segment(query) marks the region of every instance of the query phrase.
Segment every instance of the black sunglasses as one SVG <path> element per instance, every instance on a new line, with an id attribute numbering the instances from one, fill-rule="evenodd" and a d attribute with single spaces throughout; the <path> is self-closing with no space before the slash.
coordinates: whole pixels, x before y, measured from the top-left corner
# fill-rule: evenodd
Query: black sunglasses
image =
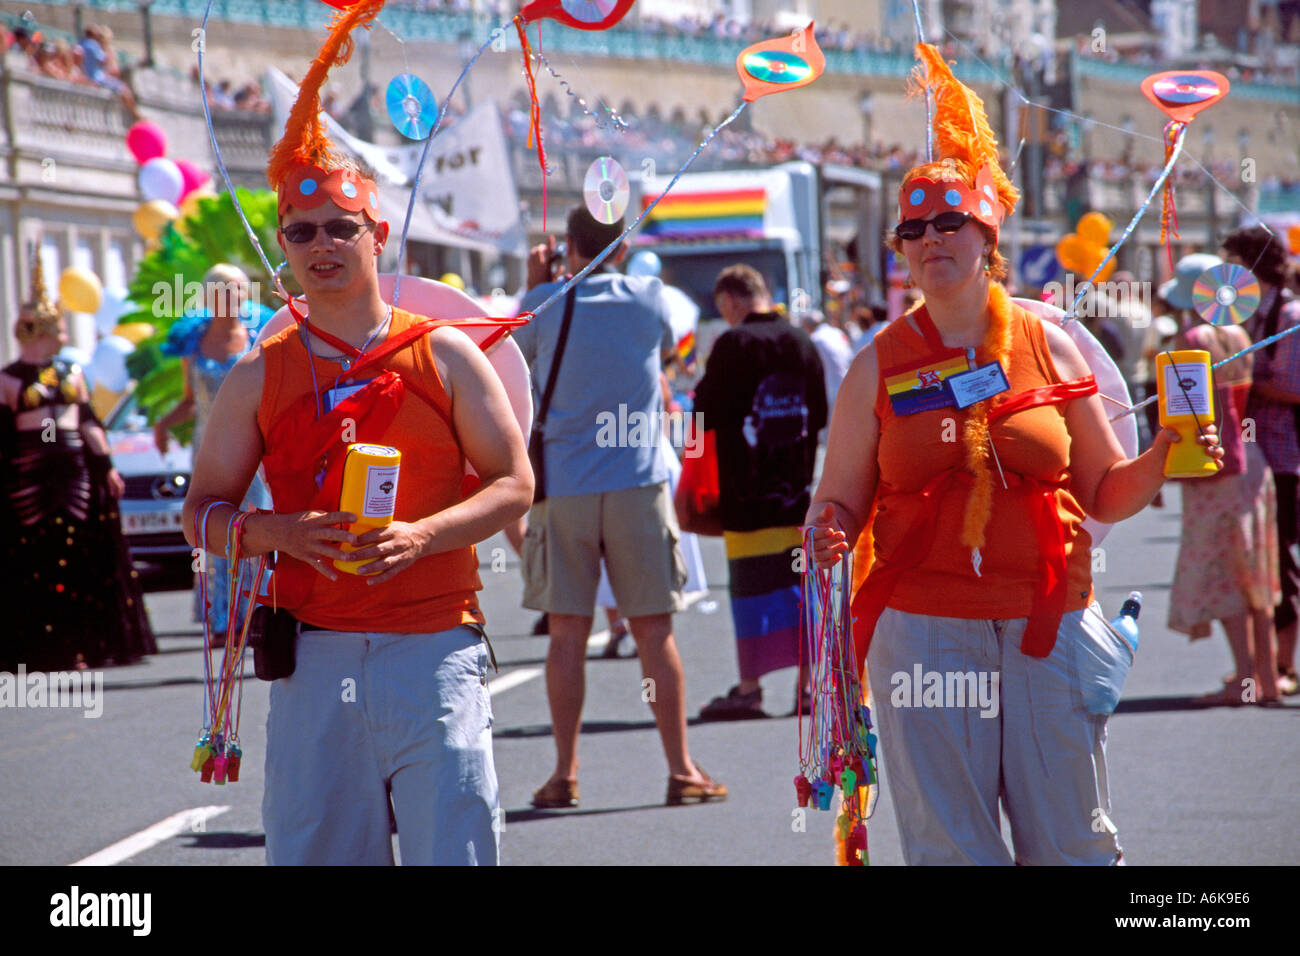
<path id="1" fill-rule="evenodd" d="M 288 242 L 298 244 L 310 242 L 316 237 L 319 229 L 323 227 L 329 238 L 337 240 L 350 240 L 369 224 L 347 219 L 338 219 L 319 224 L 304 222 L 297 222 L 281 228 L 281 233 Z"/>
<path id="2" fill-rule="evenodd" d="M 952 234 L 958 231 L 973 217 L 970 213 L 953 211 L 949 211 L 940 214 L 929 220 L 919 218 L 904 220 L 895 227 L 895 233 L 898 238 L 904 240 L 916 240 L 923 236 L 927 227 L 932 224 L 938 233 L 947 234 Z"/>

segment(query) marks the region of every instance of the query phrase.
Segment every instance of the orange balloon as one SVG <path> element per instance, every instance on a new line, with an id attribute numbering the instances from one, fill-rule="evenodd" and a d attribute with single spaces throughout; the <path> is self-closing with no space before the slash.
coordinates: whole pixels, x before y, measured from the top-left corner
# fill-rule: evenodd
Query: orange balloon
<path id="1" fill-rule="evenodd" d="M 1109 243 L 1109 236 L 1114 224 L 1103 214 L 1093 211 L 1082 216 L 1076 227 L 1076 234 L 1089 242 L 1107 247 Z"/>
<path id="2" fill-rule="evenodd" d="M 1056 252 L 1058 260 L 1062 267 L 1070 272 L 1079 273 L 1083 272 L 1086 266 L 1086 258 L 1088 250 L 1088 243 L 1076 234 L 1071 233 L 1061 239 L 1056 246 Z"/>

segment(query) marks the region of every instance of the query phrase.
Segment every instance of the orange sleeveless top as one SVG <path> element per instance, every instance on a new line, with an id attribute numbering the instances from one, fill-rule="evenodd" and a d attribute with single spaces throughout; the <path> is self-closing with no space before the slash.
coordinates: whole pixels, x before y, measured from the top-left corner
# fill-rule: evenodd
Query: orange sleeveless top
<path id="1" fill-rule="evenodd" d="M 885 386 L 887 370 L 921 361 L 934 353 L 932 347 L 902 317 L 881 331 L 875 339 L 881 373 L 874 411 L 880 421 L 879 480 L 872 531 L 876 561 L 885 569 L 918 523 L 933 523 L 933 546 L 920 562 L 901 571 L 885 606 L 906 612 L 962 618 L 1008 619 L 1030 616 L 1048 564 L 1043 523 L 1053 524 L 1048 493 L 1054 493 L 1055 519 L 1060 524 L 1065 563 L 1064 611 L 1080 610 L 1092 602 L 1090 536 L 1082 526 L 1085 514 L 1068 489 L 1070 441 L 1063 404 L 1035 405 L 999 418 L 997 407 L 1031 389 L 1062 383 L 1050 355 L 1040 320 L 1013 303 L 1012 344 L 1006 372 L 1011 389 L 991 399 L 989 430 L 996 455 L 989 460 L 993 478 L 993 497 L 979 577 L 975 573 L 970 550 L 960 540 L 972 478 L 965 467 L 964 427 L 969 411 L 948 407 L 896 417 Z"/>
<path id="2" fill-rule="evenodd" d="M 464 460 L 451 424 L 451 405 L 435 366 L 426 334 L 359 377 L 373 381 L 324 418 L 317 419 L 311 361 L 323 399 L 342 371 L 339 361 L 310 356 L 295 324 L 262 343 L 266 375 L 257 416 L 266 451 L 263 459 L 276 510 L 282 513 L 311 509 L 337 511 L 342 465 L 348 443 L 362 442 L 393 446 L 402 453 L 394 519 L 412 523 L 461 501 Z M 421 558 L 390 580 L 373 587 L 362 576 L 341 573 L 334 583 L 307 564 L 279 552 L 272 581 L 274 601 L 307 624 L 332 630 L 404 633 L 436 632 L 468 623 L 484 623 L 475 592 L 481 589 L 476 552 L 473 546 Z M 401 334 L 421 318 L 395 308 L 387 338 Z M 326 474 L 319 485 L 315 477 L 323 468 Z"/>

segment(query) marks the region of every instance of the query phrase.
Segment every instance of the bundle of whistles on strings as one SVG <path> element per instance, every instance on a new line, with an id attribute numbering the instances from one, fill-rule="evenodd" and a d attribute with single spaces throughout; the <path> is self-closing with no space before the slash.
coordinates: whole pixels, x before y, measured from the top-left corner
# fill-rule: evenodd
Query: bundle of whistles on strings
<path id="1" fill-rule="evenodd" d="M 255 609 L 255 594 L 259 591 L 267 566 L 265 554 L 257 562 L 241 560 L 243 525 L 250 512 L 239 512 L 231 516 L 225 536 L 230 558 L 229 567 L 227 623 L 220 666 L 214 675 L 212 668 L 212 653 L 216 648 L 210 625 L 209 579 L 206 564 L 200 568 L 200 605 L 203 611 L 204 631 L 203 669 L 204 681 L 203 721 L 189 767 L 199 773 L 201 782 L 222 785 L 239 781 L 242 753 L 239 740 L 244 664 L 250 629 Z M 207 520 L 212 508 L 223 502 L 210 498 L 201 502 L 195 513 L 195 540 L 199 542 L 204 555 L 208 554 Z"/>
<path id="2" fill-rule="evenodd" d="M 801 704 L 798 713 L 800 773 L 794 780 L 798 806 L 829 812 L 837 788 L 843 796 L 836 824 L 842 864 L 860 866 L 868 864 L 866 821 L 873 813 L 878 793 L 878 777 L 875 757 L 876 739 L 853 642 L 850 597 L 852 557 L 846 554 L 834 568 L 825 571 L 809 566 L 802 578 L 800 638 L 800 673 L 808 672 L 811 689 L 809 713 L 805 715 Z M 812 529 L 807 529 L 804 538 L 804 555 L 813 554 Z"/>

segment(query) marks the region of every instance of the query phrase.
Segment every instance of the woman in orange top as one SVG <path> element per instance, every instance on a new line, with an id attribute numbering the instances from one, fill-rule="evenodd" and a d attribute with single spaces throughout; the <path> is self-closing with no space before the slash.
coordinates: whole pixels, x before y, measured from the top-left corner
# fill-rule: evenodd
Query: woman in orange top
<path id="1" fill-rule="evenodd" d="M 1019 196 L 997 164 L 996 145 L 977 97 L 955 79 L 933 47 L 919 46 L 934 100 L 937 161 L 909 170 L 900 189 L 900 222 L 890 243 L 903 255 L 924 303 L 886 328 L 853 362 L 834 409 L 822 480 L 808 514 L 818 567 L 833 565 L 870 524 L 874 563 L 853 601 L 859 660 L 866 659 L 904 855 L 909 863 L 1012 863 L 1000 835 L 999 796 L 1011 824 L 1016 863 L 1116 863 L 1122 855 L 1110 820 L 1104 757 L 1107 683 L 1115 691 L 1114 662 L 1125 653 L 1092 597 L 1086 514 L 1113 523 L 1145 508 L 1161 486 L 1166 449 L 1177 433 L 1164 429 L 1145 454 L 1127 461 L 1110 428 L 1087 363 L 1066 332 L 1013 304 L 1001 284 L 1007 265 L 997 250 L 998 228 Z M 1221 457 L 1211 429 L 1206 430 L 1209 453 Z"/>

